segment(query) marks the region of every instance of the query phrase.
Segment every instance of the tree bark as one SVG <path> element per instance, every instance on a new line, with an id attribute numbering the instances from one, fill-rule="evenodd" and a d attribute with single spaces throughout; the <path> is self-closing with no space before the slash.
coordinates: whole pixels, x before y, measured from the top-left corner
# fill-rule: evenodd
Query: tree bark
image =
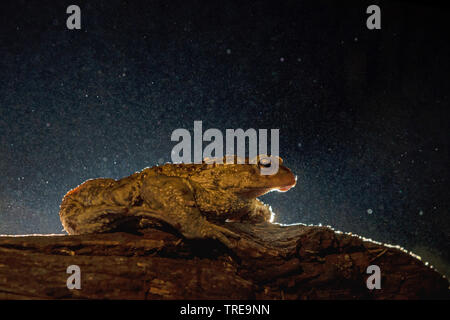
<path id="1" fill-rule="evenodd" d="M 284 226 L 266 223 L 260 224 L 227 223 L 226 227 L 242 236 L 236 247 L 230 250 L 215 240 L 186 240 L 170 230 L 150 229 L 143 234 L 115 233 L 72 236 L 59 235 L 5 236 L 0 237 L 0 299 L 235 299 L 449 299 L 448 280 L 415 257 L 397 247 L 386 246 L 365 240 L 357 236 L 335 232 L 327 227 L 298 225 Z M 69 275 L 66 271 L 69 265 L 78 265 L 81 270 L 81 289 L 69 290 L 65 284 Z M 366 281 L 369 276 L 366 271 L 369 265 L 378 265 L 381 271 L 381 289 L 367 289 Z"/>

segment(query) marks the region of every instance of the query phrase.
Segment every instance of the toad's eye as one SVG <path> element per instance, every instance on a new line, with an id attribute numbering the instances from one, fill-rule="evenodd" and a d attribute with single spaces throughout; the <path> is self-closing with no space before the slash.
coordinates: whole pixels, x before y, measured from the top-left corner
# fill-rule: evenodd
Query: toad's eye
<path id="1" fill-rule="evenodd" d="M 258 163 L 259 168 L 260 167 L 264 167 L 267 168 L 271 167 L 271 162 L 270 158 L 261 158 Z"/>

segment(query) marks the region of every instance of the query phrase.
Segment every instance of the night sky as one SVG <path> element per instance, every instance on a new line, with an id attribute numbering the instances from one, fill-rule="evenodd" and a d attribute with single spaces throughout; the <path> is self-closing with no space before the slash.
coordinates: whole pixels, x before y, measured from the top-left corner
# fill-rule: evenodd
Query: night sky
<path id="1" fill-rule="evenodd" d="M 171 132 L 178 128 L 193 129 L 194 120 L 203 120 L 203 128 L 280 129 L 280 154 L 286 164 L 298 177 L 298 186 L 286 193 L 271 193 L 261 198 L 277 213 L 276 222 L 330 225 L 339 230 L 354 233 L 379 241 L 400 245 L 420 255 L 443 272 L 450 274 L 449 166 L 449 101 L 450 48 L 447 29 L 449 8 L 406 1 L 268 1 L 94 1 L 72 1 L 1 1 L 0 11 L 0 234 L 63 233 L 58 214 L 60 201 L 67 191 L 90 178 L 103 177 L 121 178 L 146 167 L 170 161 L 171 150 L 176 143 L 170 140 Z M 369 4 L 379 4 L 382 14 L 382 30 L 368 30 L 366 9 Z M 82 30 L 68 30 L 66 9 L 71 3 L 81 6 Z"/>

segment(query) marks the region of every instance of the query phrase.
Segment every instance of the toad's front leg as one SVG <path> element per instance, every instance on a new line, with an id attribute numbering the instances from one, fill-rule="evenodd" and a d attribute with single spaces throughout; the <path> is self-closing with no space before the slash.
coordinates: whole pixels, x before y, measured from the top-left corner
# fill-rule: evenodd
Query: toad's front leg
<path id="1" fill-rule="evenodd" d="M 209 238 L 218 240 L 228 247 L 235 247 L 235 241 L 239 236 L 226 228 L 216 225 L 208 221 L 202 214 L 196 205 L 194 194 L 194 189 L 188 180 L 178 177 L 172 177 L 161 175 L 146 177 L 142 185 L 141 196 L 149 210 L 148 214 L 151 219 L 155 217 L 154 211 L 159 213 L 159 218 L 173 227 L 181 233 L 186 239 L 202 239 Z M 136 214 L 142 217 L 147 216 L 147 211 L 136 208 Z"/>

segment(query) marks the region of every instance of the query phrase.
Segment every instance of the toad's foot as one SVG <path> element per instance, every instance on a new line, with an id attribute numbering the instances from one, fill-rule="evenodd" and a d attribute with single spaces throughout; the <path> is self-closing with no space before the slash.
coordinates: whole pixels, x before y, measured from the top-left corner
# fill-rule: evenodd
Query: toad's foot
<path id="1" fill-rule="evenodd" d="M 240 237 L 239 235 L 222 226 L 214 224 L 208 221 L 203 217 L 199 217 L 199 219 L 196 219 L 195 223 L 191 225 L 183 226 L 180 230 L 184 237 L 188 239 L 203 239 L 208 238 L 220 241 L 223 244 L 227 247 L 231 249 L 236 247 Z"/>

